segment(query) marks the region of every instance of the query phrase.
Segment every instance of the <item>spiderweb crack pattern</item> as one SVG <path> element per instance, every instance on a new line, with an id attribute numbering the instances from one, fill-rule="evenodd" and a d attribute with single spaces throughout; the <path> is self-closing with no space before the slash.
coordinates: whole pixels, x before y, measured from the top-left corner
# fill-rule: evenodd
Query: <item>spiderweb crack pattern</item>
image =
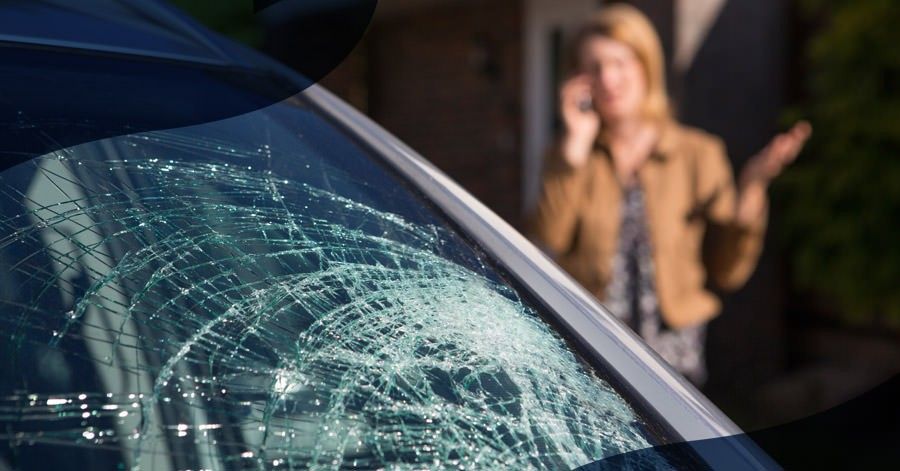
<path id="1" fill-rule="evenodd" d="M 83 353 L 98 371 L 106 390 L 54 395 L 12 394 L 0 399 L 0 422 L 59 423 L 54 427 L 26 432 L 0 432 L 3 439 L 19 445 L 29 441 L 125 449 L 130 468 L 167 469 L 166 455 L 210 469 L 276 467 L 338 469 L 500 468 L 535 469 L 573 468 L 610 455 L 651 446 L 639 431 L 640 420 L 610 385 L 594 374 L 510 286 L 458 263 L 450 256 L 459 238 L 440 224 L 419 224 L 328 189 L 280 176 L 265 167 L 273 149 L 240 149 L 232 144 L 157 132 L 118 138 L 117 146 L 157 149 L 188 149 L 219 157 L 203 160 L 164 159 L 141 151 L 122 160 L 78 159 L 78 152 L 65 151 L 30 162 L 38 170 L 28 195 L 6 193 L 7 197 L 26 198 L 27 213 L 4 220 L 0 249 L 26 241 L 41 250 L 22 257 L 11 269 L 20 277 L 43 283 L 28 304 L 3 302 L 9 315 L 0 325 L 14 342 L 37 342 L 63 353 L 74 339 L 89 345 Z M 44 308 L 43 300 L 55 292 L 71 310 Z M 35 271 L 37 257 L 52 260 L 52 266 Z M 84 184 L 87 175 L 102 183 Z"/>

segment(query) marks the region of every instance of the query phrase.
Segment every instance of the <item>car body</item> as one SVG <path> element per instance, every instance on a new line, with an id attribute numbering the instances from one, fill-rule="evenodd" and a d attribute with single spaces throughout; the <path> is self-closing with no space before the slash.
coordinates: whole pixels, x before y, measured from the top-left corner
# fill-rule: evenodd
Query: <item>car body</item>
<path id="1" fill-rule="evenodd" d="M 7 74 L 19 89 L 10 105 L 19 116 L 6 124 L 0 245 L 3 358 L 0 368 L 0 437 L 5 443 L 0 469 L 74 468 L 185 469 L 302 468 L 353 469 L 394 468 L 575 468 L 619 455 L 627 467 L 774 468 L 774 464 L 748 440 L 730 440 L 713 452 L 689 443 L 738 435 L 740 430 L 531 243 L 415 152 L 329 92 L 289 70 L 200 28 L 164 5 L 142 2 L 101 2 L 118 6 L 97 17 L 78 7 L 60 14 L 55 1 L 37 7 L 17 5 L 12 10 L 24 24 L 57 13 L 63 22 L 96 21 L 147 36 L 124 45 L 116 32 L 88 39 L 50 29 L 2 36 Z M 653 448 L 687 442 L 674 459 Z M 88 88 L 55 89 L 59 76 Z"/>

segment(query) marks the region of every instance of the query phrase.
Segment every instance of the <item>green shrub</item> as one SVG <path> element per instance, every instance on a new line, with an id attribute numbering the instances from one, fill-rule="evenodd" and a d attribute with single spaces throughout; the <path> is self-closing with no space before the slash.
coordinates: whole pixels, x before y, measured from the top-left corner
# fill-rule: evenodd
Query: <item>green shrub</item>
<path id="1" fill-rule="evenodd" d="M 800 3 L 802 14 L 816 27 L 805 47 L 806 73 L 803 102 L 789 118 L 806 117 L 814 124 L 814 135 L 804 154 L 778 181 L 775 188 L 776 203 L 782 210 L 784 234 L 795 283 L 800 288 L 818 293 L 819 297 L 830 302 L 847 322 L 900 326 L 900 4 L 894 0 L 805 0 Z"/>

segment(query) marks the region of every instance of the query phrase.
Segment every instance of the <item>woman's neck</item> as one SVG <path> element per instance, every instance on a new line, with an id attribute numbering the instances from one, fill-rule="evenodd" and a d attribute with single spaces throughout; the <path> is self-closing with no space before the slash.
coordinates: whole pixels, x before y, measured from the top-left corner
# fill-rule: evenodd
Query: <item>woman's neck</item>
<path id="1" fill-rule="evenodd" d="M 658 139 L 659 131 L 655 124 L 642 118 L 626 120 L 621 120 L 611 123 L 604 123 L 605 130 L 616 173 L 621 183 L 629 185 L 634 182 L 637 172 L 652 152 Z"/>
<path id="2" fill-rule="evenodd" d="M 603 123 L 610 145 L 623 144 L 627 147 L 634 143 L 641 141 L 642 138 L 653 132 L 654 126 L 646 120 L 638 117 L 633 118 L 625 118 L 614 121 Z"/>

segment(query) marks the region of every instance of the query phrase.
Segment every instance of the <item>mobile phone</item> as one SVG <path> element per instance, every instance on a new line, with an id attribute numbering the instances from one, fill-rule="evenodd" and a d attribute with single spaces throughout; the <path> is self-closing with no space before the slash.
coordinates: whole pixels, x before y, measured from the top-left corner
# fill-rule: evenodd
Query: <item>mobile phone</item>
<path id="1" fill-rule="evenodd" d="M 589 112 L 593 110 L 593 103 L 591 97 L 586 97 L 579 100 L 578 105 L 578 109 L 582 112 Z"/>

